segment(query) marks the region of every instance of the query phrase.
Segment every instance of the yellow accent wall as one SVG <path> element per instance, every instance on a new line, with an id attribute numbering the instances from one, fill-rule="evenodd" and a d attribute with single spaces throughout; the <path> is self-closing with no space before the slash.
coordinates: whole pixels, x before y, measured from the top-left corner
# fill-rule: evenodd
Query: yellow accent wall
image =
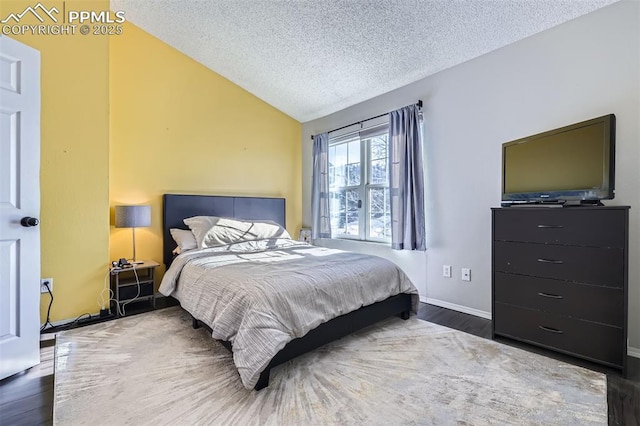
<path id="1" fill-rule="evenodd" d="M 112 227 L 113 205 L 129 203 L 149 203 L 152 207 L 152 227 L 137 230 L 137 257 L 162 262 L 161 217 L 161 195 L 166 192 L 286 197 L 288 230 L 296 236 L 301 224 L 301 124 L 246 91 L 131 24 L 126 23 L 123 34 L 117 36 L 71 35 L 10 35 L 41 52 L 41 277 L 54 277 L 54 300 L 51 313 L 51 321 L 75 318 L 84 313 L 96 313 L 99 309 L 97 299 L 102 289 L 110 260 L 131 256 L 131 230 Z M 66 0 L 65 10 L 109 10 L 109 0 Z M 0 19 L 34 5 L 31 1 L 0 0 Z M 49 296 L 41 295 L 41 322 L 45 321 Z M 63 9 L 63 1 L 42 1 L 45 7 Z M 25 16 L 23 23 L 38 24 L 33 16 Z"/>
<path id="2" fill-rule="evenodd" d="M 41 202 L 41 277 L 53 277 L 53 291 L 55 299 L 51 313 L 52 321 L 76 317 L 83 312 L 97 312 L 96 298 L 101 289 L 109 257 L 109 178 L 108 43 L 108 37 L 88 35 L 37 35 L 24 34 L 10 37 L 41 51 L 41 157 L 40 180 Z M 18 13 L 38 2 L 26 1 L 0 0 L 0 20 L 13 12 Z M 66 10 L 93 8 L 97 10 L 109 10 L 109 1 L 80 1 L 66 0 Z M 49 295 L 41 295 L 41 322 L 45 321 Z M 56 6 L 62 12 L 62 1 L 43 1 L 46 7 Z M 40 24 L 33 16 L 25 16 L 21 23 Z"/>
<path id="3" fill-rule="evenodd" d="M 137 254 L 138 259 L 152 259 L 162 263 L 161 221 L 162 217 L 162 193 L 177 193 L 286 197 L 288 230 L 295 236 L 301 225 L 301 124 L 243 89 L 128 22 L 122 35 L 110 39 L 110 207 L 120 204 L 151 204 L 153 226 L 136 230 Z M 133 256 L 131 230 L 111 228 L 111 259 Z"/>

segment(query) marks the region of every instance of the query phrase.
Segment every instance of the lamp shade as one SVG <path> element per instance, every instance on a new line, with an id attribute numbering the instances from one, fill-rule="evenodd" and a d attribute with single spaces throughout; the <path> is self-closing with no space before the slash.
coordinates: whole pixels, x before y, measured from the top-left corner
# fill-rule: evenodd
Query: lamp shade
<path id="1" fill-rule="evenodd" d="M 140 205 L 130 206 L 123 205 L 119 206 L 115 206 L 115 228 L 126 228 L 147 227 L 151 225 L 151 213 L 150 206 L 146 205 Z"/>

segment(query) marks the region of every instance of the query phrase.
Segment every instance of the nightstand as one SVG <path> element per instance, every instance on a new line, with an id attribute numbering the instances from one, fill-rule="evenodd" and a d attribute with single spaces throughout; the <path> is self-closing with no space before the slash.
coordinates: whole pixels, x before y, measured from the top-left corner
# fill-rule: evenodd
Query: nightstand
<path id="1" fill-rule="evenodd" d="M 148 301 L 153 308 L 155 308 L 155 294 L 154 290 L 155 278 L 155 269 L 160 265 L 156 262 L 152 261 L 144 261 L 143 263 L 121 268 L 112 268 L 110 276 L 111 280 L 110 282 L 114 300 L 121 309 L 123 305 L 140 301 Z M 119 316 L 119 310 L 115 311 Z"/>

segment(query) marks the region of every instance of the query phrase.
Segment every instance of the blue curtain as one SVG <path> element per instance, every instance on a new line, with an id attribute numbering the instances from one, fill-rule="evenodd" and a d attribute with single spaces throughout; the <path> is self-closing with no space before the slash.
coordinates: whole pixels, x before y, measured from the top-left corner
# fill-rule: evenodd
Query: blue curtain
<path id="1" fill-rule="evenodd" d="M 328 170 L 329 164 L 328 153 L 329 155 L 328 132 L 313 136 L 313 167 L 312 190 L 312 239 L 325 238 L 331 238 L 329 177 Z"/>
<path id="2" fill-rule="evenodd" d="M 391 112 L 389 118 L 389 147 L 391 214 L 392 226 L 392 248 L 399 250 L 426 250 L 423 162 L 419 109 L 417 105 L 411 105 Z"/>

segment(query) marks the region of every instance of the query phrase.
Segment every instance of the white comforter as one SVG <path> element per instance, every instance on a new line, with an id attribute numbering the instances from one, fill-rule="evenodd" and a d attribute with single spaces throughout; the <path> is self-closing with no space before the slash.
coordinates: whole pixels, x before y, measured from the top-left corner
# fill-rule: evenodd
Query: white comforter
<path id="1" fill-rule="evenodd" d="M 412 293 L 414 312 L 418 302 L 417 291 L 406 275 L 393 263 L 378 257 L 318 247 L 288 239 L 271 239 L 238 243 L 220 247 L 185 252 L 175 259 L 163 278 L 159 291 L 166 296 L 172 296 L 179 300 L 183 308 L 213 329 L 212 338 L 230 341 L 233 346 L 233 358 L 244 386 L 249 389 L 254 387 L 261 373 L 277 353 L 290 341 L 303 336 L 318 325 L 341 315 L 401 293 Z"/>

